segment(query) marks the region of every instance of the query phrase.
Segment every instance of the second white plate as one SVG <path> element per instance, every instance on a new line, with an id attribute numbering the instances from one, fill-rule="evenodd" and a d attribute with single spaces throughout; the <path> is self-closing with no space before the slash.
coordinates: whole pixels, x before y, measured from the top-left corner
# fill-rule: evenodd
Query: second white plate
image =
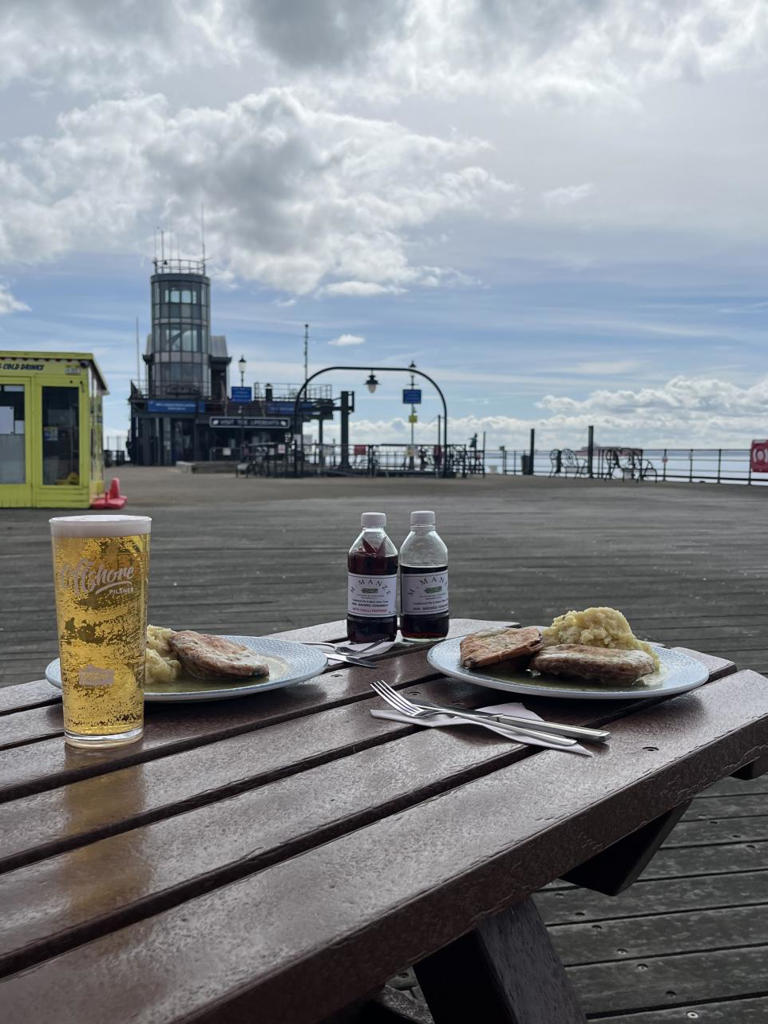
<path id="1" fill-rule="evenodd" d="M 602 684 L 585 680 L 573 680 L 551 675 L 532 675 L 524 669 L 505 668 L 504 663 L 479 670 L 469 670 L 460 664 L 460 638 L 450 638 L 427 651 L 428 662 L 436 669 L 449 676 L 486 687 L 539 697 L 555 697 L 563 699 L 624 700 L 670 696 L 690 690 L 706 682 L 710 674 L 704 665 L 683 652 L 652 644 L 661 662 L 660 670 L 643 677 L 631 686 L 614 689 Z"/>

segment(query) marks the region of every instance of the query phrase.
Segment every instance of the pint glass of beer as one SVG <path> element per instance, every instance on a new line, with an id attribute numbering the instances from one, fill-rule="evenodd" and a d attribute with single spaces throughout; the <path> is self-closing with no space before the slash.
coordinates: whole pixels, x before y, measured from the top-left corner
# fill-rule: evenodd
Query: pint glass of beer
<path id="1" fill-rule="evenodd" d="M 149 551 L 151 518 L 125 515 L 86 515 L 51 518 L 57 622 L 62 682 L 65 741 L 78 747 L 97 748 L 130 743 L 140 738 L 143 731 L 143 691 L 145 660 Z"/>

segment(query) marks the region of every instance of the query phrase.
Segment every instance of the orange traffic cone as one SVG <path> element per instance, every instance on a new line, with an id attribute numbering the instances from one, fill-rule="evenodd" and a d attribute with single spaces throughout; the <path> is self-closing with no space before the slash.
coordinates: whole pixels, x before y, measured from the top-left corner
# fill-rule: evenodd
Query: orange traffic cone
<path id="1" fill-rule="evenodd" d="M 120 484 L 118 478 L 113 478 L 110 483 L 109 488 L 103 495 L 95 498 L 90 503 L 90 507 L 96 509 L 122 509 L 128 498 L 120 493 Z"/>
<path id="2" fill-rule="evenodd" d="M 119 478 L 114 477 L 111 481 L 107 495 L 106 507 L 112 509 L 122 509 L 128 498 L 120 493 L 120 485 Z"/>

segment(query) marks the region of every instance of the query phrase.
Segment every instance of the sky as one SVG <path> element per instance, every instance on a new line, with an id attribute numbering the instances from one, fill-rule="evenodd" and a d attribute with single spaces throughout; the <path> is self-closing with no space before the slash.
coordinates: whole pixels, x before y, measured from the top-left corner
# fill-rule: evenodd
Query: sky
<path id="1" fill-rule="evenodd" d="M 598 443 L 645 446 L 743 447 L 768 434 L 768 369 L 764 339 L 768 325 L 768 1 L 754 0 L 160 0 L 151 5 L 133 0 L 3 0 L 0 23 L 0 349 L 93 351 L 111 386 L 104 413 L 106 438 L 125 436 L 129 380 L 137 378 L 136 319 L 143 339 L 149 328 L 149 280 L 159 227 L 172 254 L 199 257 L 203 209 L 215 333 L 226 334 L 232 360 L 247 359 L 246 383 L 299 383 L 303 378 L 303 324 L 309 323 L 309 370 L 347 363 L 364 369 L 322 377 L 321 382 L 356 390 L 352 441 L 408 440 L 403 375 L 385 373 L 374 396 L 363 388 L 369 368 L 415 365 L 440 383 L 449 409 L 449 442 L 484 433 L 488 447 L 526 448 L 531 427 L 541 448 L 582 445 L 592 423 Z M 439 401 L 426 383 L 414 439 L 436 441 Z"/>

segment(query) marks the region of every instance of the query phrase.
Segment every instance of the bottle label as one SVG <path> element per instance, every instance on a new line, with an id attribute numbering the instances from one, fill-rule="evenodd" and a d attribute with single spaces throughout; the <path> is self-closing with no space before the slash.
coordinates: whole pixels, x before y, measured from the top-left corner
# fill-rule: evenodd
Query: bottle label
<path id="1" fill-rule="evenodd" d="M 381 617 L 392 617 L 396 615 L 396 593 L 397 575 L 359 575 L 348 572 L 348 614 L 353 615 L 372 618 Z"/>
<path id="2" fill-rule="evenodd" d="M 448 613 L 449 608 L 448 583 L 448 568 L 428 569 L 409 568 L 407 572 L 403 566 L 401 581 L 401 597 L 402 613 L 406 615 L 435 615 Z"/>

